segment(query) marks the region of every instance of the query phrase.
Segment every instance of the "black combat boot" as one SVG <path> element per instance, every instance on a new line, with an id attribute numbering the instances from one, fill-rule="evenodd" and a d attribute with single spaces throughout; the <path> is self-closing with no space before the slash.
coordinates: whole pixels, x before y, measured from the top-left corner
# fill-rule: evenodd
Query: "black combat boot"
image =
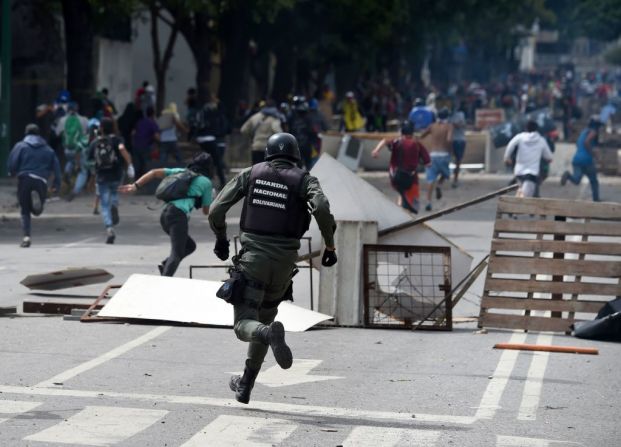
<path id="1" fill-rule="evenodd" d="M 235 397 L 238 402 L 248 404 L 250 399 L 251 392 L 254 386 L 255 381 L 260 371 L 251 369 L 248 365 L 248 361 L 246 361 L 246 365 L 242 376 L 237 375 L 231 376 L 229 384 L 231 390 L 235 392 Z"/>
<path id="2" fill-rule="evenodd" d="M 258 340 L 263 343 L 271 347 L 274 356 L 279 366 L 284 369 L 288 369 L 291 367 L 293 359 L 291 350 L 287 345 L 285 341 L 285 330 L 283 324 L 280 322 L 276 321 L 267 326 L 261 326 L 255 333 Z"/>

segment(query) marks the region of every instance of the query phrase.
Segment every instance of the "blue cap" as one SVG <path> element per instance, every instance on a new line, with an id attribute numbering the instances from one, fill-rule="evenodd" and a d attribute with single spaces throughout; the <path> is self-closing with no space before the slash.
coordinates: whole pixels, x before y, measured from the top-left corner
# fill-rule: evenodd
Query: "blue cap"
<path id="1" fill-rule="evenodd" d="M 57 101 L 59 103 L 67 103 L 70 101 L 71 97 L 69 91 L 65 89 L 59 91 L 56 102 Z"/>

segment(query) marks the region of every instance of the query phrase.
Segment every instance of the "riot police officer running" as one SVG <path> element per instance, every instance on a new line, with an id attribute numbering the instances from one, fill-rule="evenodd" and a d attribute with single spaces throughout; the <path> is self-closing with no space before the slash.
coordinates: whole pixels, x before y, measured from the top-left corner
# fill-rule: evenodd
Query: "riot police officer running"
<path id="1" fill-rule="evenodd" d="M 291 368 L 293 356 L 285 341 L 284 326 L 279 322 L 274 322 L 280 302 L 292 299 L 292 277 L 297 272 L 296 265 L 301 238 L 308 228 L 312 214 L 316 219 L 326 246 L 322 259 L 322 266 L 333 266 L 337 261 L 333 240 L 335 224 L 328 202 L 317 179 L 295 165 L 300 162 L 300 152 L 297 141 L 293 135 L 286 133 L 277 133 L 269 138 L 265 152 L 265 161 L 244 170 L 224 187 L 213 203 L 210 211 L 209 223 L 217 238 L 214 253 L 222 260 L 229 258 L 229 242 L 227 238 L 225 218 L 227 212 L 235 203 L 244 198 L 243 208 L 240 222 L 241 232 L 241 251 L 233 260 L 235 267 L 231 272 L 231 279 L 226 282 L 217 294 L 234 305 L 234 332 L 239 339 L 249 343 L 243 376 L 232 376 L 229 384 L 238 402 L 248 403 L 253 386 L 267 352 L 270 347 L 277 362 L 283 369 Z"/>

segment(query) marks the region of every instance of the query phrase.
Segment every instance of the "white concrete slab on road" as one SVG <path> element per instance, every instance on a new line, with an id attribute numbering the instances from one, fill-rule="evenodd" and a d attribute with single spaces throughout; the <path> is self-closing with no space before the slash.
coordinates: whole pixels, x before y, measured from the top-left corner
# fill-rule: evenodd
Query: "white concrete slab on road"
<path id="1" fill-rule="evenodd" d="M 219 326 L 234 326 L 233 306 L 215 296 L 222 282 L 138 274 L 133 274 L 100 311 L 98 316 L 109 317 L 167 321 Z M 330 320 L 331 316 L 308 310 L 284 301 L 279 305 L 277 320 L 283 323 L 288 332 L 302 332 L 323 321 Z"/>

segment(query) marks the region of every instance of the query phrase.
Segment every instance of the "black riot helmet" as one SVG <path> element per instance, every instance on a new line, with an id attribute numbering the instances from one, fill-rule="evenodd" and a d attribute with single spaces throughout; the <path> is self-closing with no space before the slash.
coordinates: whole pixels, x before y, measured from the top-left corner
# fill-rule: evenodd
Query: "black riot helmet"
<path id="1" fill-rule="evenodd" d="M 268 139 L 265 151 L 265 160 L 269 161 L 278 158 L 286 158 L 295 161 L 299 161 L 301 158 L 298 143 L 295 137 L 288 133 L 276 133 Z"/>

